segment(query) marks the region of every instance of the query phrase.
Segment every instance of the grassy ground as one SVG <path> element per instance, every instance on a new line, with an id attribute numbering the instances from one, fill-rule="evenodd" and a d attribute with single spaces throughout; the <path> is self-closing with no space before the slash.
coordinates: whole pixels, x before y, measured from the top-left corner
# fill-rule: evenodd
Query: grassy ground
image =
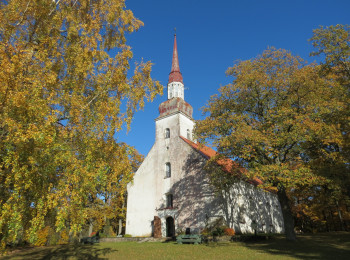
<path id="1" fill-rule="evenodd" d="M 329 233 L 299 236 L 298 241 L 294 242 L 289 242 L 282 238 L 278 238 L 257 242 L 212 243 L 199 245 L 191 245 L 189 244 L 179 245 L 174 242 L 163 243 L 155 242 L 138 243 L 134 242 L 108 243 L 102 243 L 95 245 L 67 245 L 51 247 L 30 248 L 19 250 L 1 258 L 0 259 L 102 259 L 126 259 L 130 260 L 137 259 L 270 259 L 330 259 L 334 260 L 343 259 L 350 259 L 350 232 L 336 232 L 334 233 Z"/>

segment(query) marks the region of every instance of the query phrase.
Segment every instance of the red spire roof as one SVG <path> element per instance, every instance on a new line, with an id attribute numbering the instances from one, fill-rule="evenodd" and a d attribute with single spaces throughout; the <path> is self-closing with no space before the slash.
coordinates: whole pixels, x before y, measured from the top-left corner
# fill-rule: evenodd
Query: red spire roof
<path id="1" fill-rule="evenodd" d="M 174 36 L 174 45 L 172 62 L 172 66 L 171 71 L 169 75 L 169 82 L 167 83 L 175 82 L 179 82 L 183 83 L 183 80 L 182 75 L 180 71 L 178 57 L 177 46 L 176 37 L 176 33 Z"/>

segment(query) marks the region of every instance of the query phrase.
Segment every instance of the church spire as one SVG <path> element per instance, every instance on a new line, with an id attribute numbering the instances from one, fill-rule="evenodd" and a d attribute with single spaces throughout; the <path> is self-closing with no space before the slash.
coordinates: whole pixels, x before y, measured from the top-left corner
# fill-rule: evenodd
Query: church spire
<path id="1" fill-rule="evenodd" d="M 176 97 L 184 99 L 184 90 L 183 79 L 179 66 L 178 53 L 177 49 L 176 32 L 174 35 L 174 44 L 173 51 L 172 64 L 171 71 L 169 75 L 168 88 L 168 99 L 171 99 Z"/>
<path id="2" fill-rule="evenodd" d="M 169 75 L 169 82 L 167 83 L 175 82 L 179 82 L 183 83 L 183 80 L 182 75 L 180 71 L 179 64 L 177 47 L 176 36 L 176 32 L 174 35 L 174 44 L 173 51 L 172 64 L 171 71 Z"/>

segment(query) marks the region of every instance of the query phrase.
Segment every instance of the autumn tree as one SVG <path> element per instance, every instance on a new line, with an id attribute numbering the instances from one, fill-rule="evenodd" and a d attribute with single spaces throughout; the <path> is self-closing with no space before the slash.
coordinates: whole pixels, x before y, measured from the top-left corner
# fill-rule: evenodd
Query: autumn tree
<path id="1" fill-rule="evenodd" d="M 115 134 L 124 127 L 129 128 L 134 112 L 143 108 L 145 101 L 151 101 L 158 94 L 162 92 L 162 86 L 151 78 L 151 62 L 136 63 L 132 72 L 130 63 L 133 56 L 131 49 L 126 43 L 126 34 L 137 31 L 143 23 L 134 17 L 132 11 L 126 9 L 124 0 L 12 0 L 0 2 L 0 207 L 0 236 L 2 248 L 9 242 L 14 242 L 24 239 L 32 242 L 36 240 L 37 231 L 43 227 L 45 218 L 50 212 L 54 211 L 56 230 L 67 227 L 73 232 L 79 232 L 89 217 L 90 198 L 97 195 L 102 186 L 109 186 L 109 190 L 123 194 L 134 170 L 131 158 L 134 153 L 134 148 L 117 143 Z M 109 56 L 112 50 L 115 56 Z"/>
<path id="2" fill-rule="evenodd" d="M 295 216 L 296 224 L 295 222 L 296 229 L 305 232 L 317 232 L 346 230 L 346 227 L 349 228 L 350 220 L 350 215 L 349 206 L 344 199 L 345 194 L 340 194 L 341 188 L 337 185 L 337 181 L 327 178 L 327 180 L 323 185 L 311 187 L 307 189 L 293 189 L 289 191 L 289 196 L 293 198 L 294 202 L 292 206 L 292 210 Z"/>
<path id="3" fill-rule="evenodd" d="M 92 231 L 104 229 L 105 233 L 109 234 L 112 228 L 114 233 L 120 234 L 126 218 L 126 197 L 127 199 L 126 188 L 127 184 L 132 181 L 133 175 L 132 173 L 136 172 L 143 160 L 143 156 L 135 150 L 124 143 L 114 144 L 120 147 L 115 153 L 104 153 L 104 149 L 100 149 L 100 152 L 109 156 L 104 160 L 115 163 L 109 165 L 109 169 L 103 173 L 96 188 L 96 194 L 89 194 L 89 201 L 87 205 L 88 209 L 89 223 L 89 235 Z M 125 161 L 119 160 L 126 154 L 128 155 L 129 163 L 125 163 Z M 118 171 L 114 171 L 113 169 L 118 169 Z"/>
<path id="4" fill-rule="evenodd" d="M 227 70 L 227 75 L 233 76 L 233 82 L 219 89 L 219 94 L 211 97 L 207 106 L 203 109 L 208 115 L 205 119 L 197 122 L 196 133 L 200 142 L 211 141 L 220 153 L 247 168 L 252 175 L 261 179 L 265 188 L 276 191 L 282 210 L 286 235 L 288 240 L 295 240 L 294 223 L 291 207 L 292 202 L 286 194 L 291 189 L 307 187 L 314 185 L 321 185 L 325 180 L 314 173 L 308 163 L 308 159 L 304 152 L 305 146 L 308 142 L 316 139 L 325 144 L 336 141 L 340 138 L 338 126 L 324 122 L 323 117 L 336 110 L 341 108 L 345 105 L 338 99 L 338 89 L 333 87 L 335 83 L 332 77 L 319 77 L 320 66 L 314 64 L 308 65 L 299 57 L 293 56 L 289 51 L 270 48 L 254 59 L 239 62 Z"/>
<path id="5" fill-rule="evenodd" d="M 334 86 L 343 94 L 338 97 L 340 102 L 346 104 L 340 109 L 335 111 L 323 119 L 330 124 L 338 125 L 341 136 L 336 142 L 325 144 L 320 143 L 316 140 L 310 143 L 310 147 L 308 154 L 313 164 L 314 169 L 321 175 L 329 179 L 329 183 L 322 187 L 322 192 L 327 194 L 325 201 L 319 206 L 325 208 L 335 208 L 343 229 L 344 229 L 343 216 L 346 212 L 340 210 L 341 207 L 350 207 L 350 147 L 350 25 L 334 25 L 336 26 L 322 27 L 314 30 L 314 35 L 310 40 L 316 50 L 310 54 L 313 56 L 318 56 L 322 57 L 320 75 L 322 77 L 332 77 L 337 84 Z"/>
<path id="6" fill-rule="evenodd" d="M 338 76 L 338 80 L 344 85 L 348 88 L 350 88 L 350 25 L 341 25 L 337 24 L 339 25 L 326 27 L 321 26 L 321 27 L 313 31 L 314 35 L 310 40 L 312 44 L 317 50 L 311 53 L 312 56 L 321 56 L 325 59 L 322 63 L 322 69 L 329 73 L 332 72 Z"/>

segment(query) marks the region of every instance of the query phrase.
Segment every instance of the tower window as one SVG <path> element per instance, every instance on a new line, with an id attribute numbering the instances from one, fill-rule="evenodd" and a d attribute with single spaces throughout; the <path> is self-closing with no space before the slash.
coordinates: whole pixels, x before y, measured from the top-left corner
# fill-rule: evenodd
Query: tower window
<path id="1" fill-rule="evenodd" d="M 189 139 L 191 139 L 190 131 L 191 130 L 187 129 L 187 139 L 191 140 Z"/>
<path id="2" fill-rule="evenodd" d="M 166 177 L 171 177 L 171 166 L 170 162 L 167 162 L 165 165 L 166 170 L 165 168 L 166 172 Z"/>
<path id="3" fill-rule="evenodd" d="M 173 208 L 173 195 L 171 194 L 167 194 L 166 197 L 166 207 L 169 208 Z"/>
<path id="4" fill-rule="evenodd" d="M 171 129 L 167 128 L 165 130 L 165 138 L 170 138 L 170 130 Z"/>

